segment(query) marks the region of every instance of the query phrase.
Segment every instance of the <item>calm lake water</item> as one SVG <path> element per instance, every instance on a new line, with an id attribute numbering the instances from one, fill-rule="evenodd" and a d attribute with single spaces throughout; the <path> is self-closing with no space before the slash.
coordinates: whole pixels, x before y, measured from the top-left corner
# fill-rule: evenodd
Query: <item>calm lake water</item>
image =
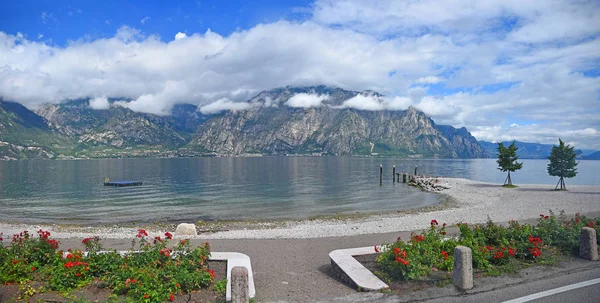
<path id="1" fill-rule="evenodd" d="M 299 219 L 322 215 L 378 212 L 416 208 L 438 203 L 438 196 L 420 191 L 402 184 L 393 184 L 391 177 L 392 165 L 396 165 L 398 172 L 413 171 L 416 164 L 421 174 L 461 177 L 480 181 L 502 183 L 506 175 L 498 170 L 494 159 L 456 160 L 431 159 L 427 160 L 336 157 L 258 157 L 254 158 L 186 158 L 164 159 L 120 159 L 33 161 L 0 161 L 0 220 L 39 223 L 107 224 L 118 223 L 167 221 L 171 222 L 222 219 Z M 547 184 L 551 189 L 558 180 L 546 174 L 546 160 L 525 160 L 523 169 L 513 174 L 514 184 Z M 600 161 L 580 161 L 577 178 L 567 179 L 567 185 L 580 184 L 599 185 Z M 115 180 L 142 180 L 143 186 L 116 188 L 102 186 L 105 176 Z M 379 164 L 384 165 L 384 183 L 379 185 Z"/>

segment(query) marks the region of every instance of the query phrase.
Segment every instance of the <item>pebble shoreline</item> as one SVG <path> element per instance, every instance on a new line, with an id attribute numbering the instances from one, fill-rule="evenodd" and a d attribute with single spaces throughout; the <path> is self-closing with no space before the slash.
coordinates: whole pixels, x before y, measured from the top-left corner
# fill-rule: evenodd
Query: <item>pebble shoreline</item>
<path id="1" fill-rule="evenodd" d="M 504 188 L 497 184 L 479 182 L 456 178 L 440 178 L 442 182 L 446 182 L 452 187 L 441 192 L 453 198 L 456 205 L 448 209 L 410 213 L 392 213 L 368 216 L 362 218 L 289 221 L 272 228 L 261 226 L 255 229 L 251 226 L 246 228 L 225 231 L 201 233 L 195 237 L 185 238 L 217 239 L 300 239 L 347 236 L 427 229 L 432 219 L 452 225 L 460 222 L 475 223 L 485 223 L 489 218 L 496 222 L 506 222 L 510 220 L 524 220 L 538 217 L 541 214 L 549 214 L 550 209 L 557 215 L 561 210 L 567 214 L 600 212 L 600 186 L 573 185 L 568 187 L 569 191 L 565 192 L 554 191 L 552 185 L 543 184 L 529 185 L 518 184 L 518 188 Z M 49 230 L 54 238 L 82 238 L 97 235 L 105 239 L 131 239 L 138 232 L 136 227 L 59 227 L 51 225 L 40 225 L 0 223 L 0 232 L 4 233 L 5 240 L 14 233 L 25 230 L 34 231 L 40 229 Z M 164 234 L 168 230 L 157 228 L 148 228 L 149 237 Z"/>

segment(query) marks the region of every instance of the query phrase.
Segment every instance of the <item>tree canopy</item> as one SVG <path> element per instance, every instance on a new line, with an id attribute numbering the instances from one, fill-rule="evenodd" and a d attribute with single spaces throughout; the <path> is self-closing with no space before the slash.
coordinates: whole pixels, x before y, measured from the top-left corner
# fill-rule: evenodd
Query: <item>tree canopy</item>
<path id="1" fill-rule="evenodd" d="M 560 190 L 566 190 L 566 186 L 564 182 L 564 178 L 571 178 L 576 176 L 577 172 L 576 166 L 578 164 L 575 159 L 576 155 L 574 151 L 574 146 L 565 145 L 563 141 L 559 138 L 559 146 L 553 146 L 549 158 L 548 156 L 549 162 L 547 166 L 547 170 L 550 176 L 556 176 L 560 177 L 559 181 L 555 189 L 557 189 L 560 184 Z"/>
<path id="2" fill-rule="evenodd" d="M 518 158 L 516 151 L 518 150 L 515 140 L 507 147 L 505 147 L 503 143 L 499 142 L 498 145 L 498 158 L 497 162 L 499 166 L 498 169 L 504 172 L 508 172 L 508 175 L 506 179 L 504 184 L 507 185 L 512 186 L 512 182 L 511 178 L 510 173 L 522 168 L 523 163 L 517 162 Z"/>

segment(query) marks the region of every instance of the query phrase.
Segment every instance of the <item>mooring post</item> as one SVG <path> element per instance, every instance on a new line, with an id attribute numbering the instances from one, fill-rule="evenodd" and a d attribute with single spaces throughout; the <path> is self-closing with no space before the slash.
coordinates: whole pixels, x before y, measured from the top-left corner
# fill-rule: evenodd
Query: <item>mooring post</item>
<path id="1" fill-rule="evenodd" d="M 403 173 L 403 183 L 406 183 L 407 181 L 407 174 L 405 173 Z"/>
<path id="2" fill-rule="evenodd" d="M 382 182 L 383 169 L 382 165 L 380 165 L 380 184 L 381 186 Z"/>
<path id="3" fill-rule="evenodd" d="M 414 175 L 416 176 L 417 174 L 417 165 L 415 165 Z"/>
<path id="4" fill-rule="evenodd" d="M 393 167 L 393 173 L 392 175 L 393 179 L 393 183 L 395 183 L 396 179 L 396 168 L 394 164 Z"/>

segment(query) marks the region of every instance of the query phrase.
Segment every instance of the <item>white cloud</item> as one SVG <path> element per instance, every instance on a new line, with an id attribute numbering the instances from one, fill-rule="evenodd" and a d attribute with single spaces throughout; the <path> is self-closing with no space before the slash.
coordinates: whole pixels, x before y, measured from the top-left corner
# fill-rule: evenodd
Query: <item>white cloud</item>
<path id="1" fill-rule="evenodd" d="M 110 25 L 111 25 L 112 20 L 111 19 L 107 19 L 106 21 L 105 19 L 105 24 Z"/>
<path id="2" fill-rule="evenodd" d="M 40 33 L 39 32 L 37 38 L 38 40 L 44 37 L 44 35 Z"/>
<path id="3" fill-rule="evenodd" d="M 44 12 L 41 13 L 41 19 L 43 24 L 47 24 L 49 21 L 53 21 L 56 22 L 56 18 L 54 17 L 53 13 L 49 13 L 44 11 Z"/>
<path id="4" fill-rule="evenodd" d="M 256 106 L 250 103 L 244 102 L 235 102 L 225 98 L 216 101 L 207 105 L 200 107 L 199 111 L 204 114 L 213 114 L 228 110 L 236 111 L 237 110 L 246 110 Z"/>
<path id="5" fill-rule="evenodd" d="M 358 109 L 359 110 L 377 111 L 386 109 L 385 108 L 379 97 L 372 95 L 359 94 L 354 97 L 347 100 L 342 103 L 341 107 Z"/>
<path id="6" fill-rule="evenodd" d="M 438 83 L 442 81 L 441 79 L 435 76 L 425 76 L 427 77 L 422 77 L 418 78 L 415 82 L 421 84 L 433 84 Z"/>
<path id="7" fill-rule="evenodd" d="M 401 1 L 317 0 L 312 8 L 312 19 L 300 22 L 281 21 L 236 31 L 226 36 L 214 32 L 178 34 L 168 42 L 132 27 L 120 27 L 113 37 L 75 40 L 64 47 L 0 31 L 0 97 L 34 108 L 43 103 L 99 96 L 135 100 L 125 105 L 135 110 L 163 114 L 168 113 L 173 104 L 186 102 L 203 106 L 221 100 L 220 105 L 245 101 L 260 91 L 288 85 L 299 86 L 323 84 L 358 91 L 369 89 L 387 95 L 383 98 L 372 95 L 361 95 L 347 101 L 344 106 L 367 110 L 400 110 L 412 105 L 433 117 L 436 123 L 464 126 L 486 137 L 486 130 L 498 127 L 504 132 L 516 120 L 521 127 L 521 133 L 507 133 L 515 136 L 522 135 L 533 141 L 544 141 L 545 137 L 526 124 L 536 123 L 540 129 L 562 129 L 566 131 L 599 130 L 600 102 L 600 77 L 596 76 L 600 68 L 600 18 L 600 1 L 553 1 L 525 2 L 517 0 L 495 1 L 458 0 L 444 1 Z M 597 146 L 597 137 L 586 136 L 576 142 L 581 145 Z M 41 18 L 45 22 L 55 17 L 45 11 Z M 277 100 L 270 100 L 270 107 L 279 104 Z"/>
<path id="8" fill-rule="evenodd" d="M 141 24 L 145 24 L 147 21 L 151 19 L 151 17 L 147 16 L 142 19 L 140 21 Z"/>
<path id="9" fill-rule="evenodd" d="M 314 94 L 300 93 L 296 94 L 286 101 L 285 104 L 290 107 L 302 108 L 319 107 L 322 105 L 322 101 L 329 99 L 329 95 L 322 95 Z"/>
<path id="10" fill-rule="evenodd" d="M 97 97 L 89 100 L 89 104 L 90 108 L 97 110 L 105 110 L 110 108 L 110 104 L 108 100 L 105 96 L 101 96 L 103 97 Z"/>
<path id="11" fill-rule="evenodd" d="M 182 32 L 178 32 L 175 36 L 175 40 L 180 40 L 186 38 L 187 38 L 187 34 L 186 34 Z"/>

